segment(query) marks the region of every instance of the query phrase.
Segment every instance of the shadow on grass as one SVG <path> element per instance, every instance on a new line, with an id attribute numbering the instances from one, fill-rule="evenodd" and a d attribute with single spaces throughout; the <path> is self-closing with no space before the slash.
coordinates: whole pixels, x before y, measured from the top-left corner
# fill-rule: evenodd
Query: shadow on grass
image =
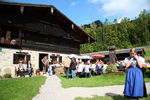
<path id="1" fill-rule="evenodd" d="M 60 74 L 56 75 L 63 79 L 66 79 L 66 74 L 61 74 L 59 75 Z M 68 78 L 72 78 L 73 77 L 69 74 Z"/>
<path id="2" fill-rule="evenodd" d="M 63 75 L 56 75 L 63 79 L 66 79 L 66 74 L 61 74 Z M 77 78 L 92 78 L 90 77 L 85 77 L 84 73 L 83 75 L 82 73 L 80 77 L 78 76 L 75 77 Z M 69 75 L 69 79 L 72 79 L 72 75 L 70 73 Z"/>
<path id="3" fill-rule="evenodd" d="M 135 98 L 130 98 L 122 96 L 118 94 L 112 93 L 106 93 L 105 95 L 112 98 L 112 100 L 132 100 L 130 99 L 138 100 Z M 150 95 L 146 96 L 148 97 L 140 98 L 140 100 L 150 100 Z"/>
<path id="4" fill-rule="evenodd" d="M 118 94 L 112 93 L 106 93 L 105 95 L 110 97 L 114 100 L 131 100 L 129 98 L 125 98 L 125 97 Z"/>

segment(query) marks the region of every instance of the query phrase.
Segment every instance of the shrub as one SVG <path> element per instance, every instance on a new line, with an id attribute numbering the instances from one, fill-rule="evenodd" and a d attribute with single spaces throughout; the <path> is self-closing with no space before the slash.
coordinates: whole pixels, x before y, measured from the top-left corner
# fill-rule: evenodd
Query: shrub
<path id="1" fill-rule="evenodd" d="M 4 78 L 11 78 L 11 74 L 4 74 Z"/>
<path id="2" fill-rule="evenodd" d="M 118 70 L 116 66 L 117 65 L 111 64 L 107 66 L 106 73 L 113 72 L 118 72 Z"/>

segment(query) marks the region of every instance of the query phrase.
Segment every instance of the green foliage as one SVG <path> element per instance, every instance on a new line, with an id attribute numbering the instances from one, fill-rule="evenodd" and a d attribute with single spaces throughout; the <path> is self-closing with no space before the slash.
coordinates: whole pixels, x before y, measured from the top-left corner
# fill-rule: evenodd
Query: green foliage
<path id="1" fill-rule="evenodd" d="M 107 19 L 103 22 L 99 21 L 99 20 L 92 23 L 91 24 L 83 25 L 81 27 L 84 31 L 90 35 L 95 38 L 96 42 L 92 43 L 86 44 L 81 45 L 81 51 L 79 52 L 84 53 L 95 52 L 105 50 L 107 50 L 107 47 L 113 45 L 115 45 L 117 49 L 122 49 L 136 47 L 140 46 L 144 46 L 150 44 L 150 12 L 148 12 L 145 10 L 144 10 L 138 15 L 140 16 L 134 19 L 136 20 L 131 20 L 128 18 L 123 18 L 119 24 L 115 18 L 113 22 L 114 23 L 110 23 L 108 19 Z"/>
<path id="2" fill-rule="evenodd" d="M 117 65 L 111 64 L 107 66 L 106 73 L 114 72 L 118 72 L 118 70 L 116 66 Z"/>
<path id="3" fill-rule="evenodd" d="M 86 53 L 84 52 L 88 53 L 93 52 L 93 48 L 91 44 L 90 45 L 88 44 L 84 44 L 80 46 L 81 50 L 80 49 L 80 53 Z"/>
<path id="4" fill-rule="evenodd" d="M 11 74 L 4 74 L 4 78 L 11 78 Z"/>
<path id="5" fill-rule="evenodd" d="M 0 80 L 0 100 L 32 100 L 32 99 L 39 91 L 40 86 L 43 84 L 44 84 L 46 77 L 32 77 L 30 78 L 20 78 L 10 79 L 4 80 Z"/>
<path id="6" fill-rule="evenodd" d="M 145 49 L 145 57 L 150 57 L 150 49 Z"/>

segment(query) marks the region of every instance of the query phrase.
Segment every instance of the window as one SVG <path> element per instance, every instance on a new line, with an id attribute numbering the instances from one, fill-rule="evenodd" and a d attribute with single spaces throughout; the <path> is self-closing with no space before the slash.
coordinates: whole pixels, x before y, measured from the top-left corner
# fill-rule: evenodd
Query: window
<path id="1" fill-rule="evenodd" d="M 30 55 L 23 54 L 19 54 L 15 53 L 14 55 L 13 53 L 13 64 L 18 64 L 21 59 L 23 62 L 23 63 L 27 63 L 27 61 L 29 61 L 31 57 Z"/>
<path id="2" fill-rule="evenodd" d="M 62 63 L 62 56 L 52 54 L 50 57 L 53 64 L 60 63 Z"/>
<path id="3" fill-rule="evenodd" d="M 50 58 L 51 58 L 51 62 L 54 64 L 57 64 L 58 63 L 57 58 L 57 56 L 53 55 L 51 55 Z"/>

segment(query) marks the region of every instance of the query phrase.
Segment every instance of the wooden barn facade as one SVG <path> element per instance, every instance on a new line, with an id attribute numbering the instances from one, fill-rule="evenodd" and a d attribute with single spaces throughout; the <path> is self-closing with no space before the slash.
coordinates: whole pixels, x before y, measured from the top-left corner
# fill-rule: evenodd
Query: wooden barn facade
<path id="1" fill-rule="evenodd" d="M 19 59 L 23 59 L 26 61 L 30 60 L 33 64 L 35 69 L 40 68 L 41 64 L 41 59 L 46 55 L 50 58 L 57 61 L 57 62 L 61 62 L 64 56 L 70 54 L 79 54 L 80 46 L 80 44 L 88 43 L 94 41 L 94 39 L 88 35 L 83 31 L 74 23 L 64 15 L 57 9 L 54 6 L 50 5 L 30 4 L 18 3 L 4 2 L 0 2 L 0 72 L 15 74 L 13 72 L 15 64 L 17 64 Z"/>

